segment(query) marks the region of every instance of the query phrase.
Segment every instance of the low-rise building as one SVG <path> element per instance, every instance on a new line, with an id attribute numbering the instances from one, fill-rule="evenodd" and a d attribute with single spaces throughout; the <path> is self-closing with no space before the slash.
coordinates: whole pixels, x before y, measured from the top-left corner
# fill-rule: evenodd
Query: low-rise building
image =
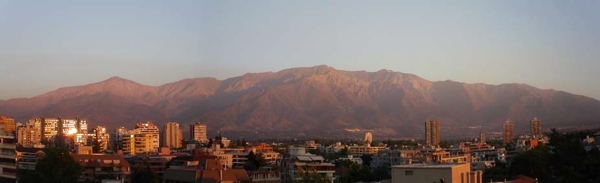
<path id="1" fill-rule="evenodd" d="M 371 168 L 373 169 L 379 167 L 389 167 L 395 165 L 400 165 L 416 163 L 420 163 L 423 158 L 419 151 L 415 150 L 383 150 L 373 155 L 371 163 Z"/>
<path id="2" fill-rule="evenodd" d="M 339 152 L 347 147 L 340 142 L 336 142 L 336 143 L 329 146 L 320 146 L 320 147 L 319 151 L 325 154 L 335 153 Z"/>
<path id="3" fill-rule="evenodd" d="M 248 172 L 249 178 L 253 181 L 251 182 L 268 183 L 278 183 L 282 182 L 280 175 L 280 172 L 276 169 L 272 167 L 263 167 L 256 171 L 250 171 Z"/>
<path id="4" fill-rule="evenodd" d="M 298 174 L 305 172 L 314 172 L 319 174 L 323 176 L 331 182 L 333 182 L 333 175 L 335 172 L 335 165 L 331 163 L 325 162 L 325 159 L 321 156 L 311 154 L 306 152 L 306 149 L 303 147 L 288 147 L 289 153 L 282 162 L 283 169 L 282 176 L 283 181 L 296 181 L 302 178 Z"/>
<path id="5" fill-rule="evenodd" d="M 166 171 L 163 178 L 163 183 L 203 183 L 207 182 L 216 183 L 236 183 L 240 182 L 249 181 L 250 179 L 248 175 L 244 169 L 236 169 L 224 168 L 224 167 L 217 158 L 213 156 L 214 157 L 204 157 L 201 159 L 199 159 L 197 165 L 193 166 L 176 166 L 168 168 Z"/>
<path id="6" fill-rule="evenodd" d="M 371 155 L 375 154 L 380 151 L 387 149 L 387 147 L 383 146 L 371 146 L 368 144 L 366 145 L 356 145 L 348 146 L 348 154 L 351 155 L 358 157 L 365 155 Z"/>
<path id="7" fill-rule="evenodd" d="M 28 148 L 24 147 L 17 147 L 16 152 L 17 171 L 18 170 L 35 170 L 35 167 L 38 161 L 42 159 L 45 155 L 44 148 L 42 147 L 32 147 Z"/>
<path id="8" fill-rule="evenodd" d="M 422 164 L 402 165 L 392 166 L 392 183 L 482 183 L 482 171 L 471 171 L 470 163 L 465 163 L 463 164 Z"/>
<path id="9" fill-rule="evenodd" d="M 172 159 L 176 157 L 176 156 L 168 154 L 154 154 L 152 155 L 138 155 L 133 157 L 133 163 L 134 167 L 137 166 L 141 166 L 143 167 L 148 166 L 152 172 L 161 177 L 164 175 L 166 168 L 167 170 L 167 165 Z"/>
<path id="10" fill-rule="evenodd" d="M 75 154 L 71 156 L 73 156 L 74 160 L 82 166 L 82 172 L 78 180 L 80 182 L 96 181 L 99 182 L 116 182 L 125 183 L 130 182 L 131 168 L 130 164 L 124 159 L 122 155 L 110 155 L 104 154 L 100 155 L 92 154 Z"/>

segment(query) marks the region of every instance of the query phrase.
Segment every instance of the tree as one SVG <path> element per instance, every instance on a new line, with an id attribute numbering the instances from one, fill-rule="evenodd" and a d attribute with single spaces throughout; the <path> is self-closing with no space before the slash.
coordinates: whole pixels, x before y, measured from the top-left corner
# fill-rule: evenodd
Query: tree
<path id="1" fill-rule="evenodd" d="M 593 148 L 587 151 L 584 147 L 581 139 L 598 133 L 599 130 L 589 130 L 566 132 L 559 132 L 554 128 L 547 136 L 551 139 L 547 145 L 542 144 L 528 151 L 522 152 L 515 156 L 512 160 L 507 169 L 502 169 L 506 166 L 497 163 L 497 167 L 484 171 L 484 180 L 492 179 L 496 180 L 518 175 L 525 175 L 537 179 L 541 182 L 600 182 L 600 174 L 597 173 L 600 171 L 600 150 Z"/>
<path id="2" fill-rule="evenodd" d="M 258 153 L 256 154 L 252 151 L 250 151 L 248 155 L 248 159 L 245 165 L 244 164 L 244 169 L 248 170 L 249 171 L 255 171 L 262 167 L 266 165 L 267 163 L 262 153 Z"/>
<path id="3" fill-rule="evenodd" d="M 349 148 L 345 147 L 344 148 L 340 150 L 340 156 L 345 157 L 349 156 L 348 155 L 348 149 Z"/>
<path id="4" fill-rule="evenodd" d="M 300 180 L 296 182 L 300 183 L 330 183 L 330 180 L 324 175 L 320 174 L 313 170 L 306 170 L 304 171 L 299 171 L 297 174 L 297 175 L 300 179 Z"/>
<path id="5" fill-rule="evenodd" d="M 37 183 L 41 181 L 49 183 L 73 183 L 77 182 L 82 170 L 82 168 L 80 164 L 76 162 L 67 149 L 58 147 L 48 149 L 44 157 L 36 163 L 35 171 L 25 171 L 21 177 L 21 182 L 28 183 Z"/>
<path id="6" fill-rule="evenodd" d="M 368 182 L 373 181 L 374 177 L 373 174 L 368 167 L 358 164 L 354 163 L 352 164 L 351 164 L 347 172 L 339 178 L 340 183 L 341 182 L 360 182 L 360 181 L 364 182 Z"/>
<path id="7" fill-rule="evenodd" d="M 138 166 L 134 167 L 133 172 L 131 176 L 132 183 L 159 183 L 158 176 L 152 172 L 148 164 L 144 166 L 142 165 L 136 165 Z"/>
<path id="8" fill-rule="evenodd" d="M 366 167 L 370 167 L 371 162 L 373 158 L 372 159 L 372 155 L 366 154 L 362 155 L 360 158 L 362 159 L 363 165 L 368 166 Z"/>
<path id="9" fill-rule="evenodd" d="M 548 177 L 551 175 L 550 166 L 550 154 L 547 146 L 543 145 L 538 145 L 538 146 L 528 151 L 521 153 L 514 157 L 511 165 L 509 170 L 512 175 L 523 175 L 538 179 L 543 182 L 549 181 L 552 178 Z"/>
<path id="10" fill-rule="evenodd" d="M 380 167 L 376 167 L 373 171 L 373 175 L 375 180 L 378 181 L 389 179 L 391 179 L 391 175 L 390 174 L 391 168 L 388 166 L 378 166 Z"/>

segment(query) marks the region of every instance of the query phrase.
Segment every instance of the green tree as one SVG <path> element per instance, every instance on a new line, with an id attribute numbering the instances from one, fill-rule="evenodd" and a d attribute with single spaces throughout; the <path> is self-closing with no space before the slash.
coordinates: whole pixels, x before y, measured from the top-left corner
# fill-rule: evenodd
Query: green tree
<path id="1" fill-rule="evenodd" d="M 36 163 L 35 171 L 24 171 L 20 173 L 22 173 L 20 182 L 29 183 L 37 183 L 41 181 L 48 183 L 76 183 L 81 173 L 82 169 L 80 164 L 76 162 L 67 149 L 63 148 L 49 148 L 44 157 Z"/>
<path id="2" fill-rule="evenodd" d="M 512 160 L 507 170 L 507 177 L 518 175 L 525 175 L 533 178 L 537 178 L 541 182 L 600 182 L 600 175 L 597 173 L 600 172 L 600 151 L 593 148 L 587 151 L 584 147 L 581 139 L 598 133 L 598 130 L 589 130 L 566 132 L 559 132 L 555 129 L 552 129 L 548 136 L 550 140 L 548 145 L 540 145 L 528 151 L 522 152 L 515 156 Z M 502 165 L 500 165 L 495 168 L 484 171 L 485 180 L 492 179 L 501 179 L 503 174 Z"/>
<path id="3" fill-rule="evenodd" d="M 547 146 L 543 145 L 538 145 L 538 146 L 528 151 L 519 154 L 515 156 L 513 160 L 509 170 L 512 175 L 523 175 L 538 179 L 543 182 L 546 182 L 551 179 L 550 163 L 550 154 Z"/>
<path id="4" fill-rule="evenodd" d="M 266 165 L 267 163 L 262 153 L 258 153 L 256 154 L 252 151 L 250 151 L 248 155 L 248 159 L 245 165 L 244 164 L 244 169 L 248 170 L 249 171 L 255 171 Z"/>
<path id="5" fill-rule="evenodd" d="M 150 167 L 147 165 L 138 165 L 134 167 L 131 177 L 132 183 L 157 183 L 159 182 L 159 178 L 158 177 L 155 173 L 151 171 Z"/>
<path id="6" fill-rule="evenodd" d="M 340 156 L 345 157 L 349 156 L 348 155 L 348 148 L 347 147 L 343 147 L 345 148 L 341 149 L 339 153 L 340 153 Z"/>
<path id="7" fill-rule="evenodd" d="M 365 182 L 369 182 L 374 180 L 374 178 L 373 174 L 368 167 L 358 164 L 355 163 L 351 164 L 347 172 L 339 178 L 339 182 L 361 182 L 359 181 Z"/>
<path id="8" fill-rule="evenodd" d="M 299 171 L 296 176 L 300 178 L 301 179 L 296 182 L 300 183 L 328 183 L 331 181 L 324 175 L 320 174 L 313 170 L 307 170 L 303 171 Z"/>

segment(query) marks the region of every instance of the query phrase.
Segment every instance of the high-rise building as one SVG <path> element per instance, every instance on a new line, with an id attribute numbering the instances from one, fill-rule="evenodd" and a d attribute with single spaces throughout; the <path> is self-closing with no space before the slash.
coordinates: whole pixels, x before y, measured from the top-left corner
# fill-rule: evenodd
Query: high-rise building
<path id="1" fill-rule="evenodd" d="M 426 144 L 435 146 L 439 145 L 440 141 L 440 132 L 439 123 L 440 122 L 431 120 L 425 122 L 425 134 Z"/>
<path id="2" fill-rule="evenodd" d="M 366 132 L 365 135 L 365 141 L 368 145 L 372 143 L 372 133 L 370 132 Z"/>
<path id="3" fill-rule="evenodd" d="M 485 132 L 479 132 L 479 139 L 480 137 L 479 141 L 481 144 L 485 144 L 486 142 Z"/>
<path id="4" fill-rule="evenodd" d="M 160 147 L 160 138 L 159 131 L 158 127 L 153 124 L 153 123 L 149 121 L 145 123 L 138 123 L 133 131 L 134 134 L 145 134 L 149 135 L 151 140 L 150 139 L 149 145 L 150 143 L 150 152 L 158 152 L 158 151 Z"/>
<path id="5" fill-rule="evenodd" d="M 121 147 L 124 154 L 136 155 L 135 154 L 135 147 L 136 147 L 134 134 L 132 133 L 128 134 L 125 134 L 122 136 Z"/>
<path id="6" fill-rule="evenodd" d="M 131 131 L 126 134 L 122 135 L 122 149 L 125 154 L 145 154 L 154 152 L 158 152 L 160 146 L 159 135 L 159 131 L 157 127 L 151 122 L 144 123 L 137 123 L 135 129 Z"/>
<path id="7" fill-rule="evenodd" d="M 5 116 L 0 116 L 0 134 L 11 135 L 12 135 L 16 132 L 16 128 L 15 121 L 13 118 L 9 118 Z"/>
<path id="8" fill-rule="evenodd" d="M 87 121 L 83 119 L 79 119 L 77 118 L 73 119 L 51 118 L 45 118 L 42 117 L 30 120 L 29 123 L 34 124 L 34 128 L 39 129 L 40 133 L 42 136 L 42 141 L 47 142 L 54 142 L 59 136 L 62 140 L 62 136 L 71 136 L 77 142 L 84 142 L 87 137 L 86 135 L 88 131 L 87 126 Z"/>
<path id="9" fill-rule="evenodd" d="M 190 131 L 191 139 L 202 143 L 206 143 L 209 141 L 207 137 L 207 127 L 206 125 L 199 122 L 194 123 L 196 124 L 190 125 Z"/>
<path id="10" fill-rule="evenodd" d="M 176 122 L 169 122 L 164 125 L 163 134 L 163 140 L 164 146 L 172 148 L 179 148 L 183 145 L 181 144 L 182 138 L 182 133 L 178 123 Z"/>
<path id="11" fill-rule="evenodd" d="M 122 149 L 124 154 L 132 155 L 141 154 L 146 154 L 154 152 L 157 152 L 157 150 L 152 148 L 153 144 L 153 135 L 151 134 L 138 134 L 140 133 L 134 134 L 132 130 L 131 132 L 133 133 L 123 135 L 122 138 L 122 145 L 121 143 Z"/>
<path id="12" fill-rule="evenodd" d="M 542 136 L 541 121 L 541 120 L 536 117 L 530 122 L 531 124 L 531 134 L 533 138 L 538 138 Z"/>
<path id="13" fill-rule="evenodd" d="M 129 131 L 124 127 L 120 127 L 116 129 L 113 138 L 111 138 L 111 141 L 113 141 L 114 149 L 117 150 L 122 150 L 123 148 L 123 137 L 126 135 L 128 135 L 132 133 Z"/>
<path id="14" fill-rule="evenodd" d="M 503 135 L 504 143 L 506 144 L 511 143 L 514 137 L 514 121 L 513 121 L 509 119 L 505 121 L 503 125 Z"/>
<path id="15" fill-rule="evenodd" d="M 18 128 L 17 133 L 17 143 L 24 147 L 34 147 L 34 145 L 42 143 L 41 142 L 41 137 L 40 130 L 39 128 L 35 128 L 34 124 L 29 123 L 25 125 Z"/>
<path id="16" fill-rule="evenodd" d="M 95 143 L 92 145 L 96 146 L 97 150 L 100 152 L 106 151 L 108 149 L 108 145 L 110 140 L 110 136 L 107 132 L 107 129 L 103 126 L 97 126 L 94 130 L 94 139 Z"/>

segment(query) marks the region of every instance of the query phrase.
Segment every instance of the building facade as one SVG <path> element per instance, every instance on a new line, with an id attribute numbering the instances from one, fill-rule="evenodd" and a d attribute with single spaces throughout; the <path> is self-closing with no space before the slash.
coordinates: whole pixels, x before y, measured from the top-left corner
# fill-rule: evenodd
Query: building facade
<path id="1" fill-rule="evenodd" d="M 508 120 L 504 122 L 503 127 L 503 140 L 505 144 L 507 144 L 513 141 L 514 135 L 514 121 L 513 121 L 509 119 Z"/>
<path id="2" fill-rule="evenodd" d="M 102 126 L 97 126 L 94 130 L 94 135 L 93 137 L 95 144 L 93 144 L 97 149 L 99 152 L 103 152 L 107 150 L 108 150 L 109 140 L 110 142 L 110 136 L 107 132 L 107 131 L 106 127 Z"/>
<path id="3" fill-rule="evenodd" d="M 154 153 L 158 152 L 160 145 L 159 129 L 151 122 L 147 122 L 145 123 L 137 123 L 135 129 L 131 131 L 127 131 L 123 128 L 118 129 L 117 133 L 125 133 L 116 135 L 120 142 L 121 149 L 124 154 L 134 155 Z"/>
<path id="4" fill-rule="evenodd" d="M 325 177 L 329 182 L 333 182 L 333 175 L 335 172 L 335 165 L 331 163 L 325 161 L 325 159 L 321 156 L 314 155 L 306 152 L 306 147 L 288 147 L 289 152 L 283 159 L 281 165 L 283 169 L 281 177 L 284 182 L 294 182 L 302 180 L 301 174 L 313 172 L 321 175 Z"/>
<path id="5" fill-rule="evenodd" d="M 163 132 L 163 145 L 170 148 L 180 148 L 182 147 L 182 143 L 180 142 L 184 139 L 182 139 L 182 132 L 177 122 L 169 122 L 164 125 Z"/>
<path id="6" fill-rule="evenodd" d="M 541 124 L 541 120 L 536 117 L 534 119 L 530 121 L 531 127 L 531 134 L 533 138 L 538 138 L 542 137 L 542 131 Z"/>
<path id="7" fill-rule="evenodd" d="M 16 182 L 17 170 L 16 165 L 17 167 L 16 158 L 16 141 L 13 135 L 2 135 L 0 138 L 0 182 Z"/>
<path id="8" fill-rule="evenodd" d="M 479 132 L 479 142 L 482 144 L 486 144 L 486 139 L 485 132 Z"/>
<path id="9" fill-rule="evenodd" d="M 194 123 L 196 124 L 190 125 L 190 131 L 191 139 L 201 143 L 206 143 L 209 141 L 207 137 L 207 127 L 206 125 L 199 122 Z"/>
<path id="10" fill-rule="evenodd" d="M 482 171 L 471 171 L 470 165 L 468 162 L 463 164 L 420 164 L 404 165 L 392 166 L 392 183 L 461 183 L 482 183 Z"/>
<path id="11" fill-rule="evenodd" d="M 32 124 L 27 124 L 23 126 L 22 126 L 17 129 L 17 143 L 25 147 L 32 147 L 37 144 L 41 144 L 41 132 L 39 128 L 34 128 L 36 127 Z"/>
<path id="12" fill-rule="evenodd" d="M 131 174 L 131 167 L 129 163 L 120 155 L 94 155 L 78 154 L 74 154 L 73 157 L 76 162 L 80 164 L 82 168 L 82 172 L 78 180 L 80 182 L 103 182 L 120 183 L 124 183 L 129 182 L 129 177 Z"/>
<path id="13" fill-rule="evenodd" d="M 0 116 L 0 134 L 5 135 L 11 135 L 15 133 L 16 131 L 16 127 L 15 120 L 12 118 L 11 118 L 4 116 Z"/>
<path id="14" fill-rule="evenodd" d="M 138 123 L 133 131 L 134 134 L 136 139 L 136 142 L 144 142 L 140 144 L 147 144 L 145 145 L 149 147 L 139 147 L 140 149 L 143 148 L 147 149 L 150 152 L 157 152 L 160 147 L 160 138 L 159 131 L 158 127 L 153 124 L 153 123 L 149 121 L 145 123 Z M 136 149 L 138 148 L 137 146 Z"/>
<path id="15" fill-rule="evenodd" d="M 431 120 L 425 122 L 425 134 L 426 144 L 430 146 L 438 146 L 440 142 L 440 132 L 439 123 L 440 122 Z"/>
<path id="16" fill-rule="evenodd" d="M 28 126 L 32 124 L 35 129 L 39 129 L 38 131 L 41 135 L 41 139 L 42 143 L 47 144 L 53 143 L 56 145 L 64 145 L 64 141 L 65 137 L 73 140 L 69 142 L 71 142 L 75 145 L 83 145 L 87 144 L 88 132 L 87 122 L 85 119 L 73 118 L 47 118 L 42 117 L 33 119 L 28 122 Z"/>

